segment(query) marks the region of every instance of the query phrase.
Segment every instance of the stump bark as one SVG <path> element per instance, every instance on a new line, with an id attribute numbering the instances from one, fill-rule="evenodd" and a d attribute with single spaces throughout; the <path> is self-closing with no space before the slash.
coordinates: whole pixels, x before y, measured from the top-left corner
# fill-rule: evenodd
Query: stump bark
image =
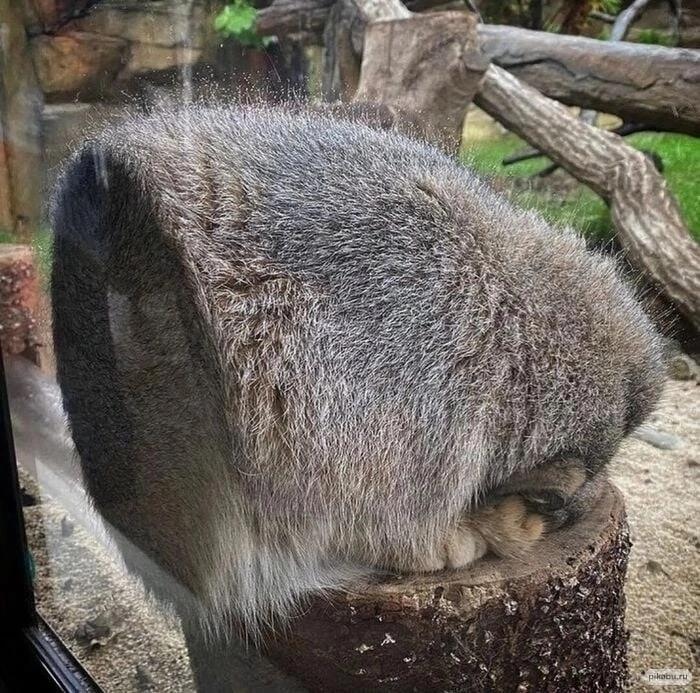
<path id="1" fill-rule="evenodd" d="M 478 90 L 482 78 L 488 66 L 479 49 L 476 38 L 476 21 L 471 14 L 459 12 L 442 12 L 418 17 L 409 17 L 393 21 L 377 21 L 369 23 L 365 35 L 363 57 L 358 87 L 354 99 L 359 102 L 377 102 L 395 106 L 418 115 L 423 122 L 426 139 L 447 151 L 457 152 L 460 142 L 466 108 Z"/>
<path id="2" fill-rule="evenodd" d="M 37 318 L 41 307 L 41 289 L 32 249 L 25 245 L 3 244 L 0 248 L 0 344 L 4 354 L 21 354 L 40 364 L 40 348 L 42 344 Z"/>
<path id="3" fill-rule="evenodd" d="M 593 510 L 575 526 L 549 534 L 527 560 L 486 558 L 467 570 L 389 579 L 359 586 L 351 592 L 313 599 L 304 614 L 293 622 L 288 632 L 268 643 L 266 655 L 309 690 L 326 693 L 368 691 L 434 691 L 506 692 L 622 691 L 627 677 L 624 582 L 630 543 L 622 496 L 613 486 L 607 484 Z"/>

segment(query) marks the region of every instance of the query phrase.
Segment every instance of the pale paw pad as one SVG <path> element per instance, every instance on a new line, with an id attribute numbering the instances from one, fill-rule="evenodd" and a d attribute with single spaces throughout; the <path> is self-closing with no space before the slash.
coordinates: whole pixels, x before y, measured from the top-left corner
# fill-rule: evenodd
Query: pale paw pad
<path id="1" fill-rule="evenodd" d="M 492 551 L 501 556 L 519 556 L 526 552 L 544 534 L 546 527 L 544 518 L 540 515 L 529 511 L 524 501 L 519 496 L 511 496 L 493 505 L 482 508 L 475 512 L 472 519 L 479 531 L 483 536 Z"/>

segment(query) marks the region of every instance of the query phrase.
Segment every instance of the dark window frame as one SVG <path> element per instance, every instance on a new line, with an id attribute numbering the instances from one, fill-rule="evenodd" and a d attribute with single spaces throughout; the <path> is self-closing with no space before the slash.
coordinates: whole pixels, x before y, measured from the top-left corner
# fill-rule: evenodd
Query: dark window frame
<path id="1" fill-rule="evenodd" d="M 0 349 L 0 691 L 50 691 L 78 693 L 99 693 L 100 689 L 77 660 L 37 612 L 27 556 L 29 556 L 22 511 L 21 496 L 11 424 L 10 413 L 2 354 Z"/>

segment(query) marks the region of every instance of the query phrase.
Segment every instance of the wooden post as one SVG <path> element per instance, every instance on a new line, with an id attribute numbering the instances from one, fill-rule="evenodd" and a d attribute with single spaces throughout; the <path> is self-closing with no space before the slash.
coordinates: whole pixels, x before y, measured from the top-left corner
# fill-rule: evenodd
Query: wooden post
<path id="1" fill-rule="evenodd" d="M 37 84 L 26 35 L 21 4 L 9 0 L 0 0 L 0 230 L 12 233 L 19 242 L 27 242 L 39 226 L 43 199 L 43 162 L 40 141 L 40 124 L 43 96 Z"/>
<path id="2" fill-rule="evenodd" d="M 527 560 L 486 558 L 466 570 L 390 579 L 373 584 L 357 585 L 352 592 L 315 598 L 301 617 L 293 621 L 288 631 L 268 643 L 266 654 L 285 672 L 297 678 L 307 690 L 322 693 L 354 693 L 358 691 L 428 692 L 445 691 L 541 693 L 568 691 L 622 691 L 627 680 L 624 581 L 630 544 L 622 497 L 614 487 L 606 485 L 594 509 L 578 524 L 550 534 Z"/>

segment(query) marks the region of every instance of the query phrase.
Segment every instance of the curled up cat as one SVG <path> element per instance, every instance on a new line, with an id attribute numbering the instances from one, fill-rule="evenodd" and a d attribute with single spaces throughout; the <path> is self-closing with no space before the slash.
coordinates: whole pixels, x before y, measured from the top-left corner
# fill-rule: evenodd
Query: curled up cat
<path id="1" fill-rule="evenodd" d="M 612 259 L 588 249 L 580 236 L 515 207 L 467 168 L 423 142 L 329 114 L 258 107 L 192 107 L 127 118 L 84 144 L 68 162 L 54 193 L 52 296 L 59 383 L 87 489 L 129 560 L 142 553 L 170 576 L 208 623 L 237 619 L 251 632 L 285 618 L 308 593 L 341 588 L 372 571 L 431 571 L 465 567 L 486 553 L 522 556 L 545 532 L 574 521 L 585 510 L 622 438 L 652 412 L 665 377 L 659 337 Z"/>

